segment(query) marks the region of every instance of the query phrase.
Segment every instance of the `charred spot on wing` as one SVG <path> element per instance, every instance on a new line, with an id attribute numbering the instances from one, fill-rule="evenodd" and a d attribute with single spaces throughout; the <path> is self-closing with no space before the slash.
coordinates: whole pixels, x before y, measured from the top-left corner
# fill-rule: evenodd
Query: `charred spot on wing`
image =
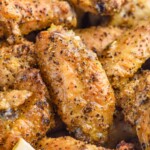
<path id="1" fill-rule="evenodd" d="M 9 120 L 13 119 L 12 120 L 18 117 L 18 111 L 16 111 L 11 109 L 7 109 L 9 110 L 4 110 L 0 111 L 0 119 L 6 120 L 10 119 Z"/>
<path id="2" fill-rule="evenodd" d="M 48 118 L 44 118 L 43 116 L 42 121 L 42 123 L 48 126 L 50 123 L 50 119 Z"/>
<path id="3" fill-rule="evenodd" d="M 44 110 L 44 108 L 48 106 L 47 101 L 46 103 L 46 99 L 42 101 L 37 101 L 36 104 L 40 109 Z"/>
<path id="4" fill-rule="evenodd" d="M 104 13 L 105 11 L 105 4 L 102 2 L 98 2 L 97 5 L 99 13 Z"/>

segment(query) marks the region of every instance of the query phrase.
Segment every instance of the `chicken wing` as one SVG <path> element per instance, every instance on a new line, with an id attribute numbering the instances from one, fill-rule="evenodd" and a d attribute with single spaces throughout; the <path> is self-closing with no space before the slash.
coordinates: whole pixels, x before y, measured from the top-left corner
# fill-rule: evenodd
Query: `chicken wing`
<path id="1" fill-rule="evenodd" d="M 122 6 L 121 11 L 116 13 L 112 18 L 111 23 L 112 25 L 121 26 L 130 27 L 135 25 L 139 23 L 139 21 L 144 20 L 150 20 L 150 1 L 148 0 L 128 0 L 124 6 Z"/>
<path id="2" fill-rule="evenodd" d="M 79 36 L 80 36 L 83 41 L 88 48 L 95 52 L 99 56 L 101 55 L 103 50 L 111 43 L 114 41 L 123 34 L 123 30 L 119 28 L 110 26 L 111 27 L 102 27 L 98 26 L 96 27 L 92 27 L 84 29 L 81 29 L 75 30 L 75 33 Z"/>
<path id="3" fill-rule="evenodd" d="M 97 147 L 94 145 L 87 144 L 81 141 L 76 140 L 68 136 L 68 137 L 53 138 L 48 138 L 50 139 L 46 138 L 42 139 L 38 144 L 38 148 L 36 149 L 41 150 L 61 150 L 59 149 L 64 150 L 109 150 L 109 149 L 101 147 Z M 118 145 L 117 150 L 133 150 L 133 146 L 132 144 L 128 144 L 124 142 L 122 142 Z"/>
<path id="4" fill-rule="evenodd" d="M 29 96 L 23 101 L 23 103 L 14 109 L 10 108 L 5 110 L 5 111 L 0 110 L 0 150 L 11 150 L 12 146 L 14 146 L 17 142 L 20 137 L 22 137 L 26 140 L 31 144 L 34 145 L 40 137 L 45 136 L 48 129 L 53 126 L 54 122 L 53 123 L 52 112 L 47 101 L 46 92 L 46 88 L 39 74 L 39 71 L 35 69 L 31 69 L 33 70 L 26 70 L 19 73 L 16 79 L 16 81 L 13 88 L 17 90 L 26 90 L 33 94 Z M 24 94 L 23 92 L 21 96 L 26 96 L 26 95 L 22 95 Z M 17 92 L 15 96 L 18 96 Z"/>
<path id="5" fill-rule="evenodd" d="M 7 44 L 9 43 L 3 42 L 0 45 L 0 77 L 1 75 L 0 82 L 0 88 L 1 90 L 5 89 L 5 90 L 9 88 L 13 85 L 15 78 L 18 73 L 19 72 L 24 69 L 30 68 L 30 66 L 34 66 L 35 62 L 34 49 L 34 44 L 30 42 L 24 41 L 23 43 L 12 45 Z"/>
<path id="6" fill-rule="evenodd" d="M 45 136 L 48 129 L 53 127 L 54 123 L 53 118 L 53 113 L 47 101 L 49 98 L 46 87 L 42 80 L 38 70 L 32 69 L 34 62 L 35 64 L 34 58 L 32 58 L 33 53 L 32 49 L 34 46 L 31 42 L 26 42 L 21 44 L 11 45 L 4 43 L 0 46 L 0 70 L 1 80 L 0 85 L 1 89 L 0 96 L 0 150 L 11 150 L 14 145 L 21 136 L 31 144 L 35 144 L 39 138 Z"/>
<path id="7" fill-rule="evenodd" d="M 94 145 L 87 144 L 81 141 L 76 140 L 68 136 L 68 137 L 52 138 L 48 138 L 50 139 L 46 138 L 42 139 L 38 145 L 38 146 L 37 150 L 61 150 L 59 149 L 64 150 L 84 150 L 82 149 L 91 150 L 107 150 L 104 148 L 99 147 L 101 148 L 99 148 Z"/>
<path id="8" fill-rule="evenodd" d="M 66 124 L 69 131 L 74 133 L 77 138 L 91 142 L 94 141 L 98 142 L 103 143 L 107 140 L 107 131 L 109 127 L 112 122 L 115 102 L 114 94 L 110 84 L 104 71 L 95 53 L 87 49 L 79 37 L 75 35 L 72 31 L 65 30 L 60 26 L 52 26 L 48 31 L 44 31 L 39 34 L 37 38 L 36 45 L 36 51 L 41 72 L 45 81 L 47 84 L 52 97 L 53 97 L 53 101 L 56 105 L 58 109 L 58 112 L 62 119 Z"/>
<path id="9" fill-rule="evenodd" d="M 128 121 L 133 125 L 137 127 L 136 128 L 137 134 L 141 143 L 142 148 L 148 150 L 150 149 L 150 71 L 143 71 L 143 72 L 136 75 L 135 76 L 121 91 L 119 96 L 119 100 L 124 112 L 125 118 Z"/>
<path id="10" fill-rule="evenodd" d="M 115 89 L 119 89 L 124 86 L 129 79 L 129 78 L 133 77 L 133 76 L 142 65 L 150 56 L 150 37 L 149 33 L 150 31 L 150 27 L 149 23 L 141 23 L 143 24 L 137 26 L 133 29 L 130 30 L 125 33 L 123 37 L 119 39 L 112 43 L 108 49 L 102 53 L 102 58 L 101 56 L 100 60 L 112 85 Z"/>
<path id="11" fill-rule="evenodd" d="M 39 30 L 50 26 L 51 23 L 59 24 L 63 24 L 69 27 L 70 26 L 76 26 L 76 18 L 75 14 L 73 10 L 68 3 L 64 1 L 54 0 L 18 0 L 0 0 L 0 9 L 1 11 L 0 16 L 1 20 L 0 21 L 0 25 L 4 27 L 2 31 L 5 33 L 0 33 L 0 35 L 10 36 L 11 37 L 7 40 L 11 43 L 15 41 L 13 40 L 19 40 L 21 35 L 23 34 L 27 34 L 32 31 Z M 16 37 L 18 37 L 17 39 L 13 39 Z M 15 35 L 15 37 L 14 36 L 10 35 Z"/>
<path id="12" fill-rule="evenodd" d="M 80 8 L 86 12 L 89 12 L 97 14 L 99 13 L 101 14 L 108 15 L 112 14 L 117 11 L 121 8 L 125 1 L 126 0 L 67 0 L 70 2 L 74 4 L 75 6 Z"/>

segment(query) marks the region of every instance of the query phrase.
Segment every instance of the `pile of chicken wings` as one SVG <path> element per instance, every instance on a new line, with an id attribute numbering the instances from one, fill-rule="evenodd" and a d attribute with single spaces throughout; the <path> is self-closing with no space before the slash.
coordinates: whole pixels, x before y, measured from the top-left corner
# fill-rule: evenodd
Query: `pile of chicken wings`
<path id="1" fill-rule="evenodd" d="M 21 137 L 24 139 L 36 150 L 150 150 L 150 59 L 150 0 L 0 0 L 0 150 L 12 150 Z"/>

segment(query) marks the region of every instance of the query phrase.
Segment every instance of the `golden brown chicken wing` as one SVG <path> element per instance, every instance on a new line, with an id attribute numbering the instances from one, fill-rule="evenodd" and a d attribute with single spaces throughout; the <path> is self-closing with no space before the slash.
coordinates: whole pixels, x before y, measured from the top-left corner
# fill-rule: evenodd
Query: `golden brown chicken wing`
<path id="1" fill-rule="evenodd" d="M 16 143 L 21 136 L 31 144 L 34 145 L 40 137 L 45 136 L 46 133 L 49 128 L 53 126 L 52 112 L 47 102 L 46 91 L 45 85 L 43 83 L 38 70 L 33 69 L 31 70 L 26 70 L 19 73 L 13 88 L 20 91 L 25 90 L 29 91 L 32 95 L 25 95 L 22 92 L 22 96 L 28 96 L 23 102 L 23 103 L 13 109 L 10 107 L 9 109 L 1 110 L 0 111 L 0 149 L 5 150 L 10 150 L 15 143 L 16 145 Z M 18 95 L 18 93 L 16 93 L 16 98 Z M 7 102 L 10 99 L 6 99 Z M 20 100 L 19 98 L 18 101 Z"/>
<path id="2" fill-rule="evenodd" d="M 139 25 L 133 29 L 130 30 L 126 32 L 122 38 L 120 38 L 111 44 L 109 48 L 105 51 L 102 54 L 102 56 L 100 60 L 105 70 L 112 85 L 115 89 L 123 87 L 125 85 L 129 78 L 133 77 L 133 76 L 142 65 L 150 56 L 150 37 L 149 33 L 150 31 L 150 27 L 149 23 L 141 23 L 143 24 Z"/>
<path id="3" fill-rule="evenodd" d="M 78 7 L 87 12 L 98 13 L 108 15 L 112 14 L 117 11 L 121 8 L 125 1 L 126 0 L 67 0 L 72 3 L 77 7 Z"/>
<path id="4" fill-rule="evenodd" d="M 74 11 L 72 9 L 68 3 L 64 1 L 54 0 L 4 0 L 0 0 L 0 11 L 1 9 L 0 18 L 0 25 L 4 27 L 2 30 L 0 28 L 0 31 L 2 31 L 5 33 L 0 33 L 0 35 L 3 35 L 10 36 L 9 40 L 7 41 L 12 42 L 15 40 L 20 40 L 18 39 L 14 39 L 14 36 L 11 36 L 12 34 L 16 36 L 21 36 L 21 34 L 27 34 L 32 31 L 39 30 L 50 26 L 51 23 L 59 24 L 63 24 L 67 26 L 76 26 L 76 19 Z"/>
<path id="5" fill-rule="evenodd" d="M 112 18 L 111 23 L 112 25 L 121 26 L 129 27 L 133 26 L 137 24 L 142 20 L 150 20 L 150 1 L 148 0 L 128 0 L 124 6 L 122 6 L 121 11 L 116 13 Z"/>
<path id="6" fill-rule="evenodd" d="M 81 141 L 76 140 L 71 137 L 67 136 L 69 137 L 52 138 L 45 138 L 43 139 L 39 142 L 37 150 L 61 150 L 59 149 L 64 150 L 84 150 L 82 149 L 91 150 L 107 150 L 104 148 L 99 147 L 99 148 L 94 145 L 87 144 Z"/>
<path id="7" fill-rule="evenodd" d="M 35 46 L 29 42 L 24 43 L 15 45 L 9 45 L 5 43 L 1 43 L 0 54 L 0 68 L 1 80 L 0 85 L 1 89 L 0 96 L 0 150 L 11 150 L 14 145 L 21 136 L 31 144 L 35 144 L 39 138 L 44 136 L 49 128 L 53 127 L 54 122 L 53 120 L 52 109 L 49 105 L 47 101 L 49 99 L 46 87 L 42 80 L 38 70 L 32 69 L 34 61 L 34 58 L 32 58 L 33 53 L 32 48 Z"/>
<path id="8" fill-rule="evenodd" d="M 91 145 L 83 142 L 81 141 L 76 140 L 68 136 L 69 137 L 65 136 L 67 137 L 53 138 L 48 138 L 50 139 L 46 138 L 42 139 L 38 144 L 38 148 L 36 149 L 41 150 L 109 150 L 109 149 L 101 147 L 96 147 L 95 145 Z M 122 142 L 118 145 L 117 150 L 133 150 L 133 146 L 132 144 L 128 144 L 124 142 Z"/>
<path id="9" fill-rule="evenodd" d="M 83 41 L 88 48 L 97 53 L 98 57 L 99 56 L 101 55 L 103 50 L 110 44 L 115 40 L 122 35 L 124 30 L 123 30 L 119 28 L 110 26 L 111 27 L 102 27 L 98 26 L 96 27 L 92 27 L 84 29 L 81 29 L 75 30 L 75 33 L 79 36 L 80 36 Z"/>
<path id="10" fill-rule="evenodd" d="M 34 44 L 30 42 L 24 41 L 23 42 L 23 43 L 12 45 L 7 44 L 9 43 L 3 42 L 0 45 L 0 77 L 1 75 L 0 82 L 0 89 L 7 89 L 13 85 L 15 78 L 18 73 L 19 72 L 24 69 L 30 68 L 30 66 L 34 66 L 35 65 L 34 52 Z"/>
<path id="11" fill-rule="evenodd" d="M 112 122 L 115 102 L 114 95 L 113 91 L 110 85 L 106 75 L 95 53 L 87 49 L 79 37 L 75 35 L 72 31 L 65 30 L 60 26 L 52 26 L 48 31 L 44 31 L 39 34 L 37 38 L 36 47 L 36 51 L 38 58 L 38 60 L 42 75 L 49 88 L 50 93 L 53 98 L 53 101 L 56 105 L 58 109 L 58 112 L 62 119 L 66 124 L 69 131 L 74 133 L 77 138 L 88 141 L 95 141 L 103 143 L 107 140 L 107 132 L 109 127 Z"/>
<path id="12" fill-rule="evenodd" d="M 125 119 L 131 123 L 132 125 L 136 126 L 136 128 L 137 134 L 141 143 L 142 148 L 148 150 L 150 149 L 150 71 L 143 71 L 143 72 L 136 75 L 135 76 L 121 91 L 120 95 L 119 96 L 119 101 L 123 109 L 124 115 L 125 115 Z"/>

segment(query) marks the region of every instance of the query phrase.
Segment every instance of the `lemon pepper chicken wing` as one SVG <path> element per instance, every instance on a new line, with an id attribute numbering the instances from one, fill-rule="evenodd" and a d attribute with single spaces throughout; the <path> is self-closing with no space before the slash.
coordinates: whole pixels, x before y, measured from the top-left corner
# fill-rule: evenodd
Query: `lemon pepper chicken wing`
<path id="1" fill-rule="evenodd" d="M 50 26 L 51 23 L 59 24 L 63 24 L 69 27 L 74 26 L 76 26 L 76 19 L 74 11 L 72 9 L 68 3 L 64 1 L 54 0 L 18 0 L 0 0 L 0 11 L 1 9 L 0 18 L 1 18 L 0 23 L 1 26 L 5 26 L 4 27 L 2 31 L 5 33 L 0 33 L 0 35 L 10 36 L 10 37 L 8 41 L 13 42 L 15 37 L 10 35 L 22 36 L 20 35 L 22 34 L 27 34 L 32 31 L 43 29 Z"/>
<path id="2" fill-rule="evenodd" d="M 48 138 L 50 139 L 46 138 L 42 139 L 38 144 L 38 146 L 37 150 L 61 150 L 59 149 L 64 150 L 109 150 L 109 149 L 101 147 L 96 147 L 95 145 L 91 145 L 83 142 L 81 141 L 76 140 L 71 137 L 67 136 L 69 137 L 65 136 L 67 137 L 53 138 Z M 117 150 L 133 150 L 133 146 L 132 144 L 124 143 L 126 142 L 122 142 L 117 146 Z"/>
<path id="3" fill-rule="evenodd" d="M 31 144 L 34 145 L 40 137 L 45 136 L 46 133 L 49 128 L 53 126 L 53 123 L 52 112 L 47 101 L 46 92 L 46 88 L 41 78 L 38 70 L 34 69 L 30 70 L 29 68 L 29 70 L 25 70 L 19 73 L 17 77 L 13 88 L 17 90 L 25 90 L 29 91 L 28 95 L 24 95 L 24 93 L 22 93 L 22 97 L 26 97 L 26 100 L 23 101 L 23 104 L 19 105 L 13 109 L 7 109 L 4 111 L 0 111 L 0 149 L 6 150 L 10 150 L 16 143 L 21 136 Z M 18 96 L 19 97 L 17 92 L 16 96 Z M 20 100 L 19 98 L 18 101 Z"/>
<path id="4" fill-rule="evenodd" d="M 112 85 L 115 89 L 119 89 L 124 86 L 129 79 L 133 77 L 133 76 L 142 65 L 150 56 L 150 38 L 149 34 L 150 30 L 150 26 L 149 23 L 142 23 L 142 25 L 139 25 L 132 29 L 126 32 L 123 37 L 117 40 L 110 45 L 110 47 L 103 52 L 101 57 L 100 60 Z"/>
<path id="5" fill-rule="evenodd" d="M 143 149 L 149 150 L 150 148 L 150 106 L 150 71 L 143 71 L 142 73 L 136 74 L 132 80 L 122 89 L 119 96 L 119 100 L 125 116 L 125 119 L 131 123 L 132 125 L 136 126 L 136 130 Z"/>
<path id="6" fill-rule="evenodd" d="M 119 28 L 110 26 L 111 27 L 102 27 L 98 26 L 96 27 L 92 27 L 84 29 L 81 29 L 75 30 L 75 32 L 79 37 L 80 35 L 80 37 L 88 48 L 97 53 L 98 57 L 99 56 L 101 55 L 103 50 L 110 44 L 119 37 L 123 34 L 123 30 Z"/>
<path id="7" fill-rule="evenodd" d="M 0 68 L 1 80 L 0 85 L 1 89 L 0 96 L 0 150 L 10 150 L 14 144 L 18 141 L 19 137 L 25 138 L 29 143 L 33 144 L 37 142 L 38 138 L 44 136 L 49 128 L 53 127 L 54 122 L 52 115 L 52 108 L 49 107 L 47 100 L 49 99 L 46 88 L 40 76 L 39 71 L 35 69 L 31 69 L 34 65 L 35 62 L 34 57 L 34 45 L 30 42 L 26 42 L 14 45 L 10 45 L 7 43 L 1 43 L 0 48 Z"/>
<path id="8" fill-rule="evenodd" d="M 15 78 L 19 71 L 24 70 L 22 69 L 30 68 L 30 66 L 34 66 L 35 62 L 34 49 L 34 44 L 30 42 L 24 41 L 23 43 L 12 45 L 7 44 L 9 43 L 3 42 L 0 45 L 0 77 L 1 75 L 0 82 L 0 89 L 7 89 L 12 86 L 15 80 Z"/>
<path id="9" fill-rule="evenodd" d="M 108 15 L 112 14 L 117 11 L 121 8 L 125 1 L 126 0 L 67 0 L 70 2 L 74 4 L 75 6 L 80 8 L 86 12 L 90 12 L 98 14 L 98 13 Z"/>
<path id="10" fill-rule="evenodd" d="M 122 6 L 121 11 L 116 13 L 112 18 L 111 23 L 112 25 L 121 26 L 130 27 L 135 25 L 139 23 L 139 21 L 144 20 L 150 20 L 150 1 L 148 0 L 128 0 L 124 6 Z"/>
<path id="11" fill-rule="evenodd" d="M 42 32 L 38 35 L 36 43 L 36 51 L 41 72 L 49 88 L 53 101 L 56 105 L 58 109 L 58 112 L 62 119 L 66 124 L 69 131 L 73 132 L 78 139 L 90 141 L 95 141 L 103 143 L 107 140 L 107 132 L 109 127 L 112 122 L 113 115 L 115 102 L 114 95 L 113 91 L 110 85 L 106 75 L 95 53 L 87 49 L 85 45 L 82 43 L 81 39 L 77 36 L 71 31 L 64 30 L 61 26 L 52 26 L 48 31 Z"/>
<path id="12" fill-rule="evenodd" d="M 39 142 L 37 150 L 61 150 L 59 149 L 64 150 L 84 150 L 82 149 L 91 150 L 107 150 L 104 148 L 99 147 L 101 148 L 99 148 L 94 145 L 86 144 L 84 142 L 76 140 L 71 137 L 67 136 L 69 137 L 52 138 L 45 138 L 43 139 Z"/>

